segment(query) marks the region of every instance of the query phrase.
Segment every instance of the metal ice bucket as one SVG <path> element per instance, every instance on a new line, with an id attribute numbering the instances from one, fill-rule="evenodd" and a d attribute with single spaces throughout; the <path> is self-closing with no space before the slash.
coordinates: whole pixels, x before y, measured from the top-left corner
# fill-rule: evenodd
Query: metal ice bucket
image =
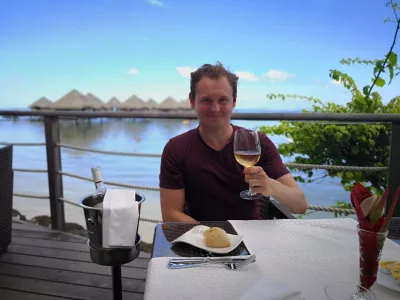
<path id="1" fill-rule="evenodd" d="M 102 246 L 102 222 L 103 212 L 102 208 L 93 206 L 98 203 L 93 200 L 93 195 L 89 195 L 80 199 L 79 204 L 84 210 L 86 225 L 89 238 L 90 245 L 95 248 L 99 248 L 104 249 Z M 144 195 L 136 193 L 136 200 L 139 206 L 139 217 L 140 219 L 141 205 L 146 199 Z M 138 233 L 139 221 L 138 223 L 137 231 Z"/>

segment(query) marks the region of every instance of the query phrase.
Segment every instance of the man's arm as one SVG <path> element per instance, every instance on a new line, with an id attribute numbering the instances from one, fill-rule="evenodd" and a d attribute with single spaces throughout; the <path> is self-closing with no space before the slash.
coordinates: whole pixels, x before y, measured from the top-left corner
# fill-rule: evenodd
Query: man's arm
<path id="1" fill-rule="evenodd" d="M 185 184 L 182 159 L 181 147 L 170 140 L 164 148 L 161 160 L 160 173 L 160 200 L 162 216 L 164 222 L 190 222 L 197 221 L 184 213 L 185 193 Z"/>
<path id="2" fill-rule="evenodd" d="M 160 188 L 160 195 L 161 207 L 163 222 L 196 222 L 196 220 L 189 216 L 184 213 L 183 212 L 184 205 L 185 195 L 184 189 L 172 189 Z"/>
<path id="3" fill-rule="evenodd" d="M 300 188 L 290 173 L 288 173 L 275 180 L 268 177 L 269 183 L 270 195 L 280 203 L 281 203 L 290 209 L 292 213 L 301 214 L 305 213 L 308 207 L 308 204 L 303 191 Z"/>
<path id="4" fill-rule="evenodd" d="M 260 181 L 256 180 L 254 185 L 258 185 L 261 187 L 254 189 L 257 190 L 265 196 L 271 196 L 279 202 L 286 206 L 292 213 L 300 214 L 306 212 L 308 205 L 304 194 L 284 164 L 280 156 L 276 147 L 270 139 L 265 134 L 260 134 L 260 139 L 262 147 L 262 156 L 260 160 L 260 166 L 264 169 L 264 174 L 260 174 L 259 176 Z M 249 170 L 250 173 L 261 171 L 254 169 L 254 171 Z M 253 175 L 257 178 L 256 174 Z"/>

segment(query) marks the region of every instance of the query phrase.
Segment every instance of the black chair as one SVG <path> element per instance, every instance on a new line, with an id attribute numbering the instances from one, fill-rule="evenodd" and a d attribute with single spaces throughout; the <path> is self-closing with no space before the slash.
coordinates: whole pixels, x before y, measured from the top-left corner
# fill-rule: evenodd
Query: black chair
<path id="1" fill-rule="evenodd" d="M 12 161 L 13 147 L 11 145 L 0 148 L 0 255 L 5 252 L 11 242 L 12 213 L 13 187 L 13 178 Z"/>
<path id="2" fill-rule="evenodd" d="M 269 198 L 271 197 L 263 197 L 260 201 L 260 213 L 261 219 L 265 220 L 276 219 L 296 219 L 296 217 L 292 214 L 290 212 L 286 207 L 278 203 L 279 202 L 274 199 Z"/>
<path id="3" fill-rule="evenodd" d="M 388 238 L 394 240 L 400 241 L 400 217 L 392 217 L 392 218 L 389 224 L 388 231 Z"/>

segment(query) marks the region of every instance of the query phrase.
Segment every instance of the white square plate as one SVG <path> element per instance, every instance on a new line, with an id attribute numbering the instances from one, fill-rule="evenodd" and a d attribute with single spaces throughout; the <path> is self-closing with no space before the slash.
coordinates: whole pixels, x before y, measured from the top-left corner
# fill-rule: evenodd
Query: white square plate
<path id="1" fill-rule="evenodd" d="M 400 292 L 400 285 L 396 284 L 396 283 L 392 276 L 388 274 L 386 274 L 379 270 L 377 275 L 377 279 L 376 283 L 380 285 L 390 289 L 396 291 Z"/>
<path id="2" fill-rule="evenodd" d="M 194 227 L 170 243 L 175 244 L 173 243 L 182 242 L 204 250 L 213 253 L 221 254 L 225 254 L 230 252 L 234 250 L 243 240 L 243 236 L 237 235 L 227 234 L 230 241 L 231 246 L 223 248 L 214 248 L 206 246 L 203 234 L 209 227 L 203 225 L 199 225 Z"/>

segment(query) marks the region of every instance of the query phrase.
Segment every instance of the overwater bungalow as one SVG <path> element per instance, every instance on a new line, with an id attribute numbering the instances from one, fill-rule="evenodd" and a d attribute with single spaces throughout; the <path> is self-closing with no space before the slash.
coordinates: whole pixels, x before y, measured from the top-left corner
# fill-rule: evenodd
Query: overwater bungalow
<path id="1" fill-rule="evenodd" d="M 191 104 L 190 103 L 190 99 L 185 99 L 187 100 L 180 101 L 178 102 L 178 106 L 179 110 L 188 111 L 192 110 Z"/>
<path id="2" fill-rule="evenodd" d="M 148 110 L 152 110 L 157 109 L 158 104 L 154 99 L 150 98 L 145 102 L 146 107 Z"/>
<path id="3" fill-rule="evenodd" d="M 87 101 L 85 96 L 77 90 L 73 89 L 58 100 L 54 103 L 54 109 L 57 110 L 85 110 L 86 107 L 87 109 Z"/>
<path id="4" fill-rule="evenodd" d="M 145 110 L 146 108 L 145 102 L 137 96 L 135 95 L 133 95 L 119 106 L 119 109 L 125 111 L 126 111 Z"/>
<path id="5" fill-rule="evenodd" d="M 86 105 L 86 109 L 95 111 L 102 110 L 106 109 L 106 104 L 97 97 L 91 93 L 88 93 L 85 98 Z"/>
<path id="6" fill-rule="evenodd" d="M 121 102 L 115 97 L 113 97 L 105 104 L 106 108 L 106 109 L 114 111 L 119 109 L 119 108 L 121 104 Z"/>
<path id="7" fill-rule="evenodd" d="M 42 97 L 36 101 L 29 106 L 30 109 L 35 110 L 51 110 L 53 107 L 54 103 L 49 100 L 49 99 L 45 97 Z"/>
<path id="8" fill-rule="evenodd" d="M 175 110 L 179 109 L 179 107 L 178 103 L 175 99 L 171 97 L 168 97 L 160 103 L 157 107 L 158 110 L 167 111 Z"/>

